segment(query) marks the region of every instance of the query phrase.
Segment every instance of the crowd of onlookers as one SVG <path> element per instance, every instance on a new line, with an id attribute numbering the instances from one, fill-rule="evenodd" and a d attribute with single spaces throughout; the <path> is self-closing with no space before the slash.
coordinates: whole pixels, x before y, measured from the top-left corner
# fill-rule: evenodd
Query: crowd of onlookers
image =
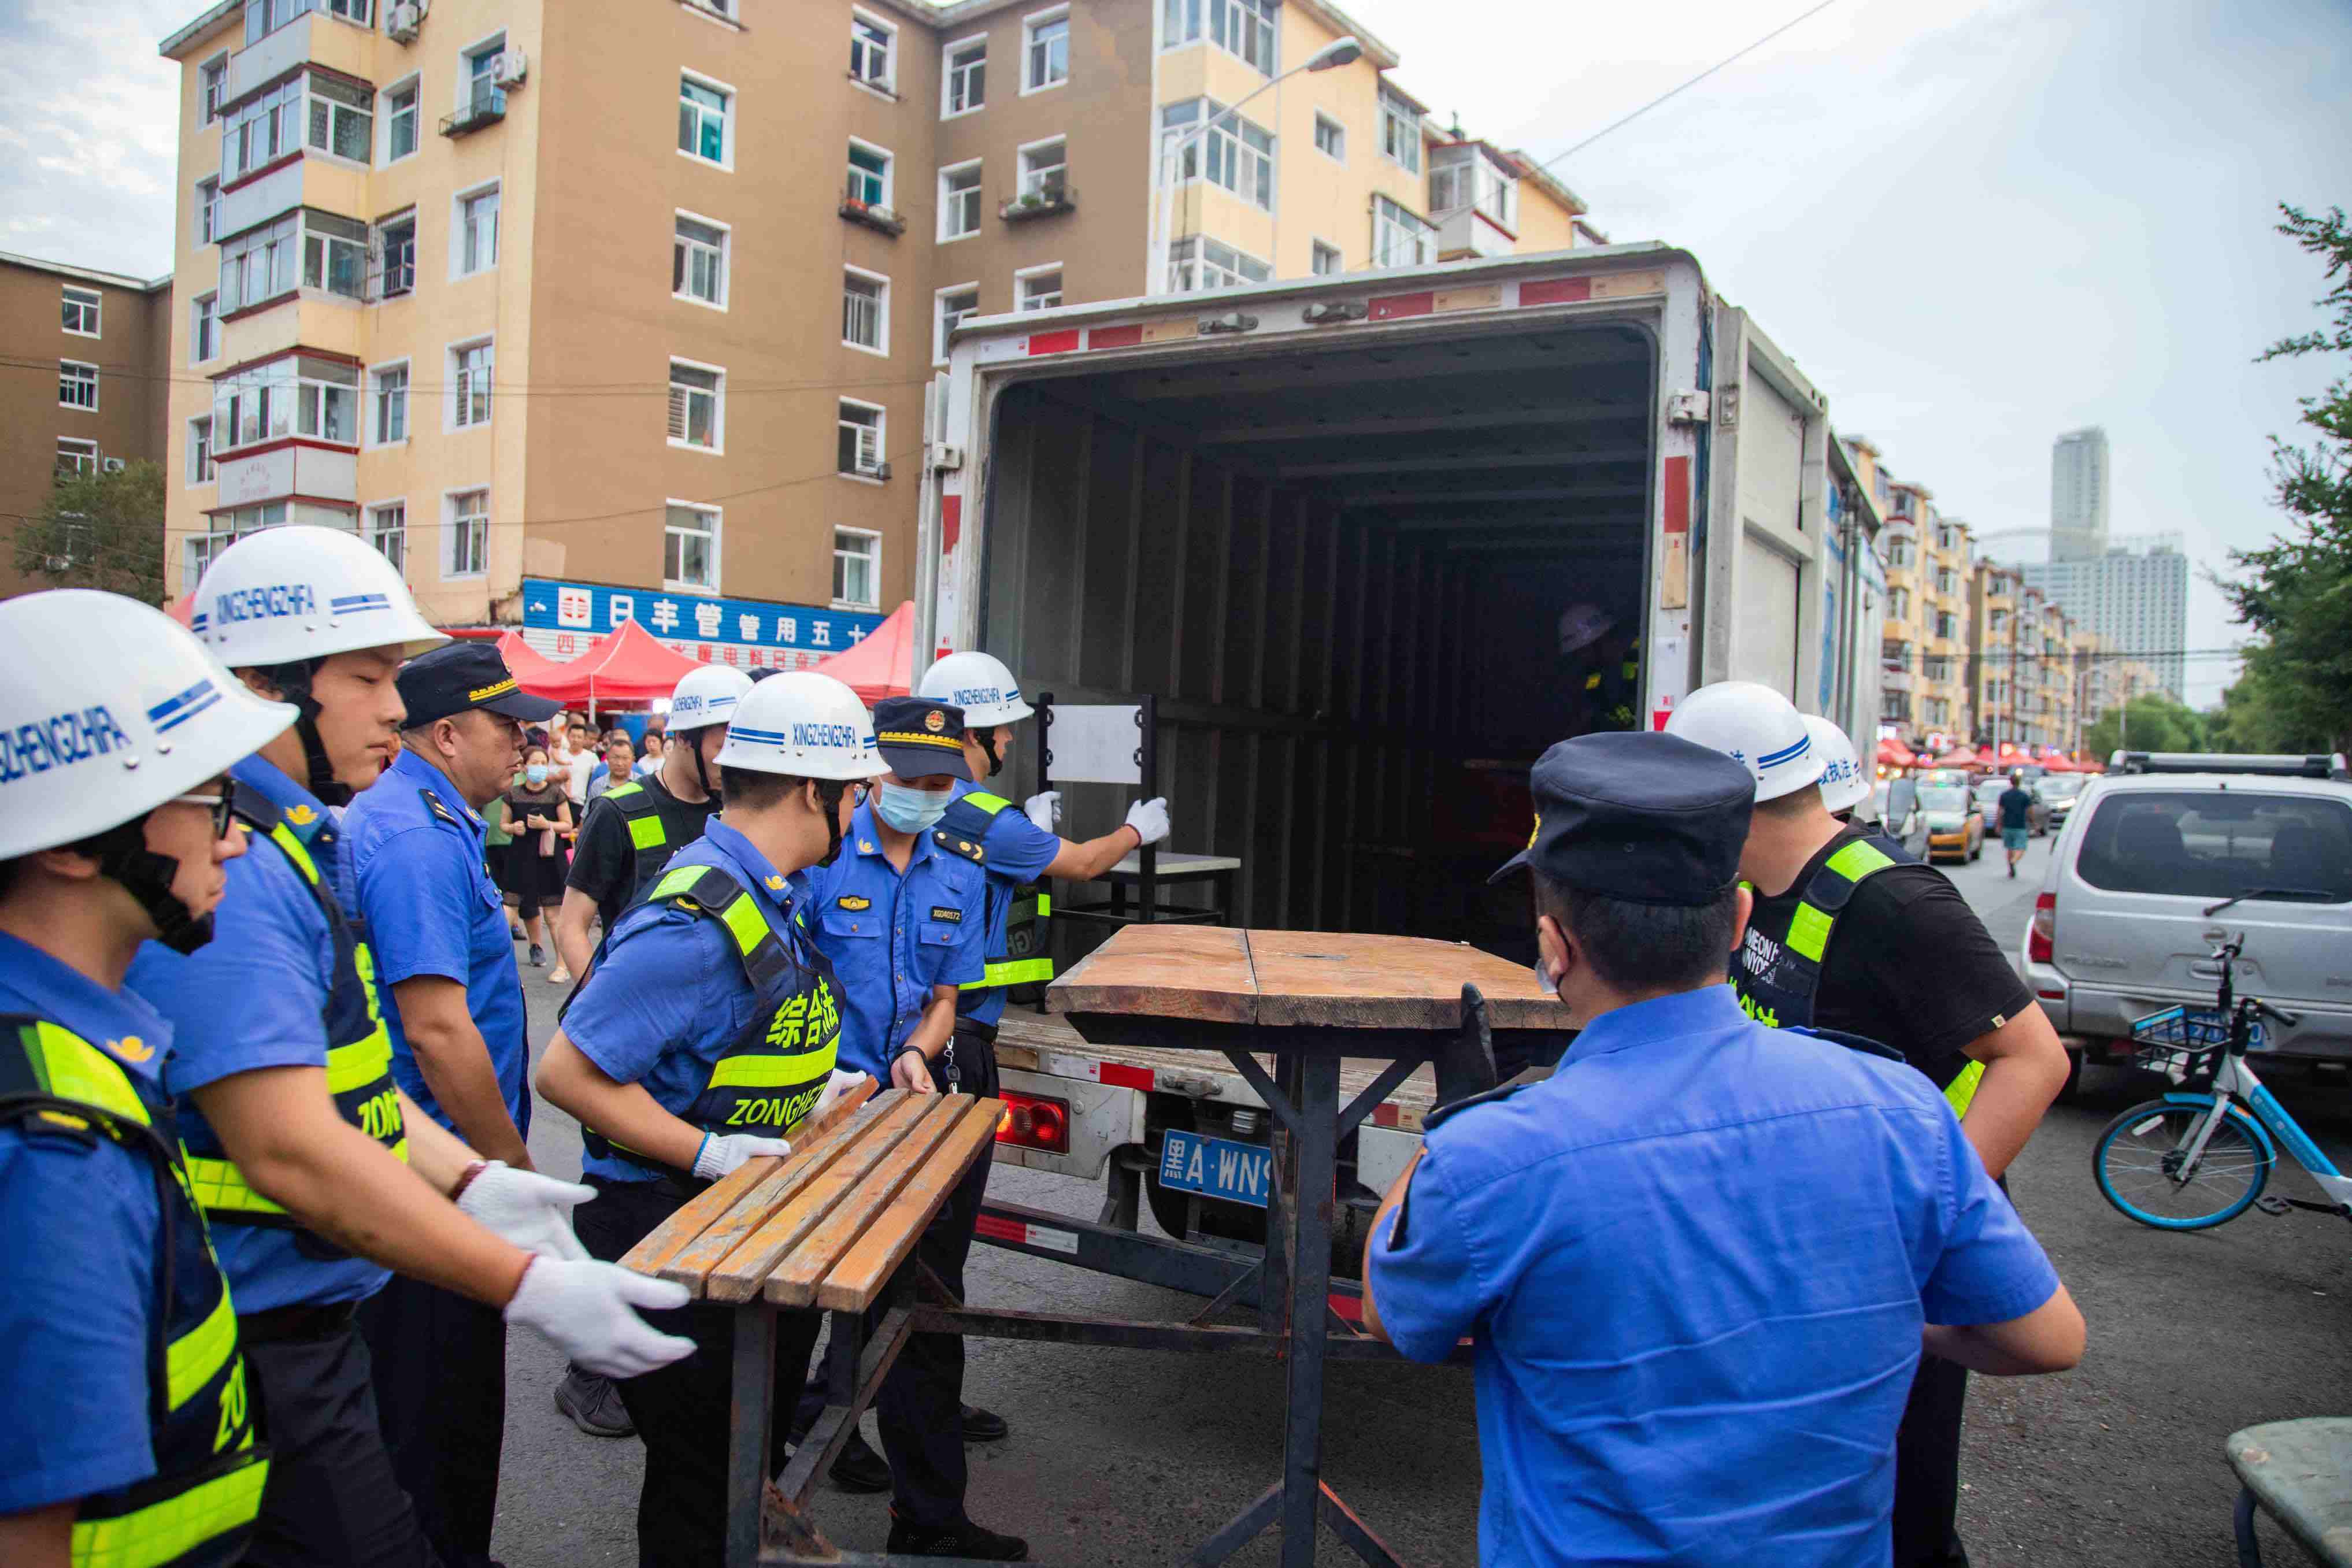
<path id="1" fill-rule="evenodd" d="M 552 984 L 567 984 L 573 978 L 552 941 L 551 922 L 563 895 L 572 849 L 589 802 L 617 785 L 658 770 L 663 758 L 664 723 L 657 715 L 647 721 L 641 740 L 618 725 L 598 734 L 583 716 L 560 715 L 548 727 L 530 729 L 523 761 L 506 793 L 486 809 L 485 849 L 489 869 L 504 894 L 514 937 L 528 942 L 530 967 L 555 966 L 546 978 Z"/>

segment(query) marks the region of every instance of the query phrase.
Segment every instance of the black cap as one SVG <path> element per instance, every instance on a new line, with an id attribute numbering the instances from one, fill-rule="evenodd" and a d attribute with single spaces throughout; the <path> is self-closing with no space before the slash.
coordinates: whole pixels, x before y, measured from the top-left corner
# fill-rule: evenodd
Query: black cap
<path id="1" fill-rule="evenodd" d="M 892 773 L 902 779 L 946 775 L 969 782 L 973 779 L 963 753 L 964 721 L 960 707 L 942 702 L 911 696 L 884 698 L 873 709 L 878 753 Z"/>
<path id="2" fill-rule="evenodd" d="M 1711 903 L 1734 887 L 1753 809 L 1754 777 L 1748 768 L 1721 752 L 1663 732 L 1604 732 L 1559 742 L 1545 753 L 1530 773 L 1537 821 L 1528 847 L 1490 877 L 1490 883 L 1530 866 L 1556 883 L 1628 902 L 1657 905 L 1696 906 Z"/>
<path id="3" fill-rule="evenodd" d="M 399 694 L 407 709 L 406 727 L 415 727 L 478 707 L 524 722 L 546 721 L 562 709 L 560 703 L 522 693 L 494 643 L 459 640 L 427 652 L 404 665 L 396 678 Z"/>

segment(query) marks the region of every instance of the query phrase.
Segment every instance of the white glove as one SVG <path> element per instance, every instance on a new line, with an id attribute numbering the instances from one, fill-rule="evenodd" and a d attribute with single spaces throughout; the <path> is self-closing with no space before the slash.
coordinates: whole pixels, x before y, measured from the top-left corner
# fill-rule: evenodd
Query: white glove
<path id="1" fill-rule="evenodd" d="M 809 1119 L 813 1120 L 822 1115 L 844 1093 L 868 1080 L 869 1075 L 860 1071 L 836 1069 L 832 1073 L 826 1088 L 816 1103 L 808 1113 Z"/>
<path id="2" fill-rule="evenodd" d="M 1127 815 L 1126 825 L 1136 830 L 1140 838 L 1139 847 L 1164 841 L 1169 836 L 1170 821 L 1167 801 L 1164 797 L 1135 803 Z"/>
<path id="3" fill-rule="evenodd" d="M 634 1377 L 683 1358 L 696 1349 L 692 1339 L 660 1333 L 644 1322 L 635 1309 L 673 1309 L 686 1305 L 691 1294 L 683 1284 L 642 1276 L 608 1262 L 532 1258 L 503 1313 L 506 1322 L 536 1330 L 574 1363 L 596 1374 L 619 1378 Z"/>
<path id="4" fill-rule="evenodd" d="M 718 1135 L 707 1134 L 694 1163 L 694 1175 L 707 1180 L 716 1180 L 732 1173 L 752 1157 L 781 1156 L 790 1155 L 792 1146 L 786 1140 L 746 1134 Z"/>
<path id="5" fill-rule="evenodd" d="M 574 1235 L 571 1218 L 572 1207 L 597 1197 L 593 1187 L 563 1182 L 511 1167 L 501 1161 L 490 1161 L 467 1186 L 456 1203 L 459 1209 L 506 1241 L 541 1256 L 561 1260 L 583 1260 L 589 1254 Z"/>
<path id="6" fill-rule="evenodd" d="M 1062 815 L 1061 796 L 1059 790 L 1048 790 L 1031 797 L 1024 805 L 1024 811 L 1030 821 L 1042 831 L 1050 833 L 1055 832 Z"/>

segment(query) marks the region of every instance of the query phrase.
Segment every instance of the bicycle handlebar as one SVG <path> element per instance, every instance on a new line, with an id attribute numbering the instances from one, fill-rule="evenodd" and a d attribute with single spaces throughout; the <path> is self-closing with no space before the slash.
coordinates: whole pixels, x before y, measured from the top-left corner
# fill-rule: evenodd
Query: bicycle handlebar
<path id="1" fill-rule="evenodd" d="M 2298 1015 L 2255 998 L 2252 1003 L 2258 1010 L 2287 1027 L 2298 1027 L 2301 1020 Z"/>

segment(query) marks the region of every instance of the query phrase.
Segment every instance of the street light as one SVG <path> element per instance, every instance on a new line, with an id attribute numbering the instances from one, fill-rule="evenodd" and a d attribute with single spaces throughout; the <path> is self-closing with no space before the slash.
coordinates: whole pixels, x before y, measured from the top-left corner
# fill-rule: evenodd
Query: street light
<path id="1" fill-rule="evenodd" d="M 1241 99 L 1188 131 L 1162 130 L 1163 143 L 1159 169 L 1160 190 L 1153 207 L 1147 279 L 1147 296 L 1168 291 L 1167 235 L 1173 223 L 1174 172 L 1184 148 L 1261 94 L 1301 72 L 1319 72 L 1352 64 L 1363 57 L 1363 48 L 1356 36 L 1347 34 L 1318 49 L 1299 65 L 1273 78 Z"/>

